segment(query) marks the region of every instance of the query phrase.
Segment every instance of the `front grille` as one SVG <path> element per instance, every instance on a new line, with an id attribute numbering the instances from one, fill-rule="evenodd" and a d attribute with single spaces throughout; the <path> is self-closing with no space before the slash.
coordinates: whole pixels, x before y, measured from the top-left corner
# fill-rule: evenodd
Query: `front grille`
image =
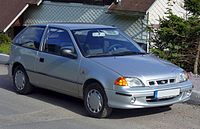
<path id="1" fill-rule="evenodd" d="M 155 85 L 159 86 L 157 85 L 163 85 L 175 83 L 175 79 L 173 78 L 169 79 L 164 79 L 156 80 L 152 80 L 148 81 L 149 86 L 157 86 Z"/>
<path id="2" fill-rule="evenodd" d="M 170 79 L 170 83 L 175 83 L 175 79 Z"/>
<path id="3" fill-rule="evenodd" d="M 167 84 L 168 82 L 168 80 L 158 80 L 160 81 L 156 81 L 158 85 Z"/>

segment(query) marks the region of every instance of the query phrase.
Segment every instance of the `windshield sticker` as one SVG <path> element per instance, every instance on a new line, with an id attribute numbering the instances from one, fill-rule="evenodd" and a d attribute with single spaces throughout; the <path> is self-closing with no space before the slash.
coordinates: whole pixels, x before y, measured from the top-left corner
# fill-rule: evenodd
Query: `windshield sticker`
<path id="1" fill-rule="evenodd" d="M 103 32 L 95 32 L 91 34 L 93 35 L 91 36 L 96 37 L 105 37 L 107 35 Z"/>
<path id="2" fill-rule="evenodd" d="M 102 30 L 106 35 L 115 36 L 115 35 L 119 35 L 119 32 L 118 31 L 108 30 Z"/>

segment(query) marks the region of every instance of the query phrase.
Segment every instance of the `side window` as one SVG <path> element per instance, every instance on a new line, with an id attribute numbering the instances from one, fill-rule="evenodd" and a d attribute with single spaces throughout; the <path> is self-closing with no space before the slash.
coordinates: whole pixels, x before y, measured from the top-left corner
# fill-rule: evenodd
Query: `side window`
<path id="1" fill-rule="evenodd" d="M 20 34 L 14 41 L 14 45 L 15 44 L 25 47 L 33 49 L 38 50 L 40 45 L 41 39 L 45 28 L 43 27 L 28 27 L 25 31 Z"/>
<path id="2" fill-rule="evenodd" d="M 54 28 L 49 28 L 47 34 L 45 45 L 44 51 L 49 53 L 57 55 L 61 55 L 61 49 L 65 47 L 73 47 L 74 49 L 73 43 L 69 34 L 66 30 Z"/>

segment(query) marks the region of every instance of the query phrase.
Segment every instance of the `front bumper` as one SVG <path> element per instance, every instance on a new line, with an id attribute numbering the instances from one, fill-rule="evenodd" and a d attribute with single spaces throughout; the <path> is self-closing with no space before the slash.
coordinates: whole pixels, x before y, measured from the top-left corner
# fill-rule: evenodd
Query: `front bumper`
<path id="1" fill-rule="evenodd" d="M 115 108 L 128 109 L 139 108 L 156 107 L 170 105 L 180 102 L 184 102 L 190 99 L 190 97 L 192 89 L 192 85 L 191 81 L 187 81 L 185 82 L 162 86 L 150 87 L 132 88 L 128 88 L 116 87 L 116 89 L 114 90 L 105 90 L 108 98 L 108 106 Z M 171 90 L 172 89 L 180 89 L 180 93 L 178 96 L 170 97 L 172 98 L 158 99 L 151 99 L 149 98 L 154 98 L 155 94 L 155 91 Z"/>

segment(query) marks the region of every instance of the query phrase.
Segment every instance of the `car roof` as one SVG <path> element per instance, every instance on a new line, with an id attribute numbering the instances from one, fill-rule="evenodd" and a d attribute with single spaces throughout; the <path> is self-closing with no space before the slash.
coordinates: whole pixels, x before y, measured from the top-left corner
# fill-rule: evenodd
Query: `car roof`
<path id="1" fill-rule="evenodd" d="M 42 24 L 30 25 L 33 26 L 50 26 L 55 27 L 64 28 L 67 29 L 65 28 L 72 30 L 85 29 L 89 29 L 104 28 L 115 28 L 117 27 L 103 25 L 95 24 L 82 24 L 84 23 L 78 24 L 73 23 L 75 24 L 73 24 L 69 23 L 71 24 L 65 23 L 51 23 L 47 24 Z"/>

